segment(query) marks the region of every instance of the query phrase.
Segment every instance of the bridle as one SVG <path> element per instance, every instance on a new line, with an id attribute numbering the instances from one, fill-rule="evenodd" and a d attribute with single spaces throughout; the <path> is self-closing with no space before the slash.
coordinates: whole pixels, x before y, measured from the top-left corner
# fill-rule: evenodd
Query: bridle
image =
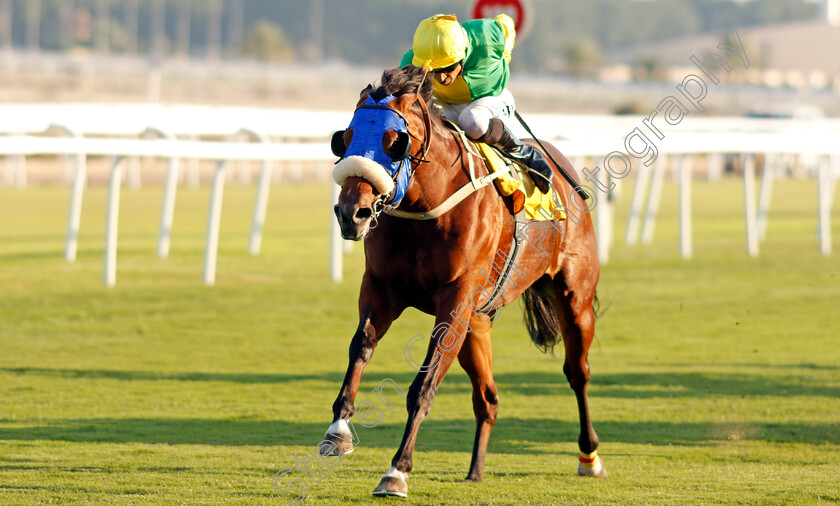
<path id="1" fill-rule="evenodd" d="M 399 203 L 394 204 L 394 193 L 380 194 L 371 204 L 372 217 L 371 230 L 378 225 L 378 219 L 383 212 L 394 217 L 413 220 L 429 220 L 437 218 L 453 208 L 477 190 L 492 183 L 497 178 L 511 172 L 510 166 L 483 176 L 477 176 L 473 158 L 481 159 L 481 155 L 470 149 L 471 142 L 466 136 L 463 131 L 453 124 L 453 135 L 460 140 L 462 150 L 462 164 L 465 157 L 467 165 L 465 168 L 470 179 L 441 203 L 429 211 L 405 211 L 397 209 Z M 406 190 L 409 186 L 413 176 L 423 163 L 430 163 L 426 158 L 430 148 L 432 132 L 432 118 L 425 101 L 420 94 L 420 90 L 429 72 L 424 68 L 423 79 L 414 94 L 416 98 L 409 107 L 413 106 L 414 102 L 419 102 L 422 113 L 423 122 L 426 132 L 422 139 L 416 134 L 411 132 L 410 123 L 404 114 L 383 100 L 378 103 L 368 98 L 364 104 L 357 106 L 356 111 L 360 109 L 383 109 L 399 118 L 404 124 L 404 131 L 398 130 L 398 135 L 406 135 L 407 144 L 403 152 L 390 158 L 392 164 L 408 162 L 407 170 L 396 170 L 388 173 L 396 188 L 401 174 L 407 175 Z M 421 142 L 421 147 L 417 155 L 411 154 L 411 138 Z M 334 134 L 333 143 L 334 153 L 340 156 L 336 151 L 336 145 L 340 139 L 341 131 Z"/>
<path id="2" fill-rule="evenodd" d="M 410 153 L 411 146 L 409 143 L 407 157 L 410 161 L 409 182 L 413 177 L 414 173 L 422 164 L 431 162 L 425 158 L 430 147 L 432 126 L 431 116 L 424 98 L 421 96 L 420 91 L 429 72 L 427 68 L 423 68 L 423 76 L 415 94 L 417 98 L 415 102 L 420 103 L 425 131 L 425 135 L 423 139 L 411 132 L 410 123 L 403 113 L 395 108 L 388 105 L 364 104 L 357 107 L 357 109 L 363 108 L 386 109 L 394 113 L 405 121 L 408 135 L 421 143 L 420 153 L 416 156 Z M 371 204 L 372 212 L 372 221 L 370 229 L 374 229 L 378 224 L 378 218 L 383 211 L 389 214 L 396 210 L 396 206 L 391 206 L 386 203 L 388 195 L 381 195 Z M 392 177 L 395 183 L 399 173 L 395 173 Z"/>

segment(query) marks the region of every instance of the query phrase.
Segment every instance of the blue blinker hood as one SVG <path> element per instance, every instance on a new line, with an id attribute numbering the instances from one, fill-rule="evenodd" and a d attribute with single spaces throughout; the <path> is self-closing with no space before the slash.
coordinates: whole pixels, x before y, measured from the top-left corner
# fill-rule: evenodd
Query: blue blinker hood
<path id="1" fill-rule="evenodd" d="M 357 108 L 349 126 L 353 131 L 352 139 L 344 156 L 359 156 L 370 159 L 383 167 L 395 182 L 395 188 L 391 194 L 389 205 L 397 206 L 405 194 L 411 178 L 411 160 L 409 156 L 399 160 L 395 160 L 383 150 L 382 141 L 386 131 L 390 130 L 408 135 L 408 129 L 406 120 L 388 105 L 396 96 L 390 95 L 378 101 L 369 96 L 364 104 Z"/>

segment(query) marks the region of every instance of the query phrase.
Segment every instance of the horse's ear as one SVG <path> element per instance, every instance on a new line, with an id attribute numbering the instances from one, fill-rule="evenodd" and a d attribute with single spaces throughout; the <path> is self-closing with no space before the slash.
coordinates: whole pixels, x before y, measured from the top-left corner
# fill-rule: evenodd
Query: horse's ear
<path id="1" fill-rule="evenodd" d="M 422 100 L 421 96 L 417 93 L 407 93 L 401 95 L 397 97 L 393 103 L 393 107 L 398 110 L 404 113 L 407 113 L 409 109 L 413 104 L 419 100 Z"/>
<path id="2" fill-rule="evenodd" d="M 372 92 L 373 92 L 374 88 L 372 84 L 368 84 L 360 93 L 360 98 L 356 106 L 357 107 L 358 107 L 364 103 Z"/>

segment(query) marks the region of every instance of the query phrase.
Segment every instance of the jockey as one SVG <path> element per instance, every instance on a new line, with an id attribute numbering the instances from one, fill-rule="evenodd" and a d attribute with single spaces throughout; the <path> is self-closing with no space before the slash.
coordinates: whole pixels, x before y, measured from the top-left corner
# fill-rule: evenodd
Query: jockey
<path id="1" fill-rule="evenodd" d="M 402 57 L 401 66 L 411 64 L 429 69 L 433 73 L 435 99 L 442 109 L 442 116 L 458 124 L 472 140 L 492 145 L 514 159 L 523 163 L 535 174 L 534 183 L 543 193 L 547 193 L 552 176 L 551 168 L 541 153 L 518 139 L 508 126 L 514 115 L 515 105 L 514 97 L 506 87 L 509 77 L 509 63 L 515 39 L 514 21 L 506 14 L 501 14 L 492 19 L 473 20 L 459 24 L 455 15 L 438 14 L 420 22 L 413 39 L 413 47 Z"/>

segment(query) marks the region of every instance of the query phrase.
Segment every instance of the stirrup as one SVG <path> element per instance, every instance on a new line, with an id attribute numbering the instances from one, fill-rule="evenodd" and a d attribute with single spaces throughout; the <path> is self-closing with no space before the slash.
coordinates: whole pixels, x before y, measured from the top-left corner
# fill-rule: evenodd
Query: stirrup
<path id="1" fill-rule="evenodd" d="M 538 170 L 531 167 L 527 166 L 528 171 L 535 186 L 544 194 L 548 194 L 551 186 L 551 181 L 548 177 Z"/>
<path id="2" fill-rule="evenodd" d="M 553 172 L 544 155 L 532 146 L 524 145 L 520 149 L 521 159 L 527 167 L 535 186 L 544 194 L 548 194 L 552 182 Z"/>

